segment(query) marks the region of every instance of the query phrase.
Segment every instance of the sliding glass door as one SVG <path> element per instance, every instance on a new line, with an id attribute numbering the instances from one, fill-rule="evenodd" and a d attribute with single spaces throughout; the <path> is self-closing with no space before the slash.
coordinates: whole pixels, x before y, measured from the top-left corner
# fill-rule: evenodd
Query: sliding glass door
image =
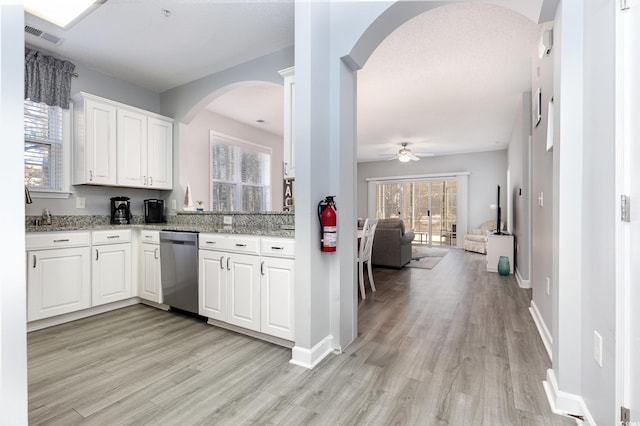
<path id="1" fill-rule="evenodd" d="M 404 220 L 406 230 L 413 230 L 416 235 L 414 243 L 432 245 L 451 244 L 455 243 L 456 219 L 456 199 L 457 195 L 455 179 L 439 180 L 402 180 L 376 183 L 376 218 L 400 218 Z"/>

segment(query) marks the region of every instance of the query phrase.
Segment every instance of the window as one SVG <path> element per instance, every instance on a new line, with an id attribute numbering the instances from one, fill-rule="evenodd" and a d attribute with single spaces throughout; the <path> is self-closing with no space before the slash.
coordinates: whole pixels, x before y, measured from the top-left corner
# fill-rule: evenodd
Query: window
<path id="1" fill-rule="evenodd" d="M 271 190 L 270 183 L 271 152 L 270 148 L 225 137 L 212 133 L 210 145 L 211 159 L 211 211 L 236 211 L 249 212 L 266 211 L 270 209 Z"/>
<path id="2" fill-rule="evenodd" d="M 64 115 L 61 107 L 51 107 L 43 103 L 35 103 L 25 99 L 24 104 L 24 177 L 26 186 L 33 190 L 40 191 L 63 191 L 63 129 Z"/>

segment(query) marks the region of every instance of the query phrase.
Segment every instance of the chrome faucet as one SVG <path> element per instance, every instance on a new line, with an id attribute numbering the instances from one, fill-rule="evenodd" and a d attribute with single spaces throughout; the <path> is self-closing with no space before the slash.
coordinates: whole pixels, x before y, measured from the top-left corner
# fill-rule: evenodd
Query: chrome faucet
<path id="1" fill-rule="evenodd" d="M 32 204 L 32 202 L 33 202 L 28 188 L 25 184 L 25 203 L 28 204 Z"/>

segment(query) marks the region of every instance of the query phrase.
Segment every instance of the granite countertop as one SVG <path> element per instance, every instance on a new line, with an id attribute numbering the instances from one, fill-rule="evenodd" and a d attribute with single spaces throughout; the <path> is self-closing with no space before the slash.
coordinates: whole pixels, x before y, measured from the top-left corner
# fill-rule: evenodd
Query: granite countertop
<path id="1" fill-rule="evenodd" d="M 187 231 L 191 232 L 210 233 L 243 234 L 266 236 L 295 237 L 295 231 L 290 229 L 262 229 L 227 226 L 223 227 L 200 225 L 180 225 L 165 223 L 161 224 L 138 224 L 116 225 L 74 226 L 73 225 L 67 226 L 43 225 L 39 226 L 26 226 L 25 232 L 53 232 L 76 231 L 89 231 L 119 229 L 127 229 L 164 230 Z"/>
<path id="2" fill-rule="evenodd" d="M 113 229 L 125 229 L 168 230 L 185 231 L 205 233 L 216 233 L 287 237 L 291 238 L 295 236 L 294 224 L 280 220 L 269 220 L 275 216 L 261 215 L 236 215 L 234 225 L 224 225 L 221 220 L 201 215 L 188 220 L 170 220 L 166 223 L 160 223 L 154 224 L 146 223 L 139 217 L 134 217 L 131 224 L 117 225 L 109 224 L 109 217 L 97 216 L 64 216 L 54 217 L 52 225 L 43 225 L 35 226 L 32 218 L 27 218 L 25 225 L 25 232 L 54 232 L 108 230 Z"/>

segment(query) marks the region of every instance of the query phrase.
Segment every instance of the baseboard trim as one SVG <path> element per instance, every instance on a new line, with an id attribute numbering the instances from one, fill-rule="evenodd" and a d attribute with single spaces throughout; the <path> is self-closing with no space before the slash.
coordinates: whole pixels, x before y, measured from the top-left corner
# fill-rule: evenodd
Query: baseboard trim
<path id="1" fill-rule="evenodd" d="M 148 300 L 142 298 L 140 303 L 149 306 L 162 310 L 167 311 L 170 309 L 170 305 L 163 304 Z"/>
<path id="2" fill-rule="evenodd" d="M 123 300 L 78 311 L 34 321 L 27 323 L 27 332 L 35 331 L 53 326 L 62 324 L 85 318 L 118 309 L 141 303 L 141 299 L 137 297 Z"/>
<path id="3" fill-rule="evenodd" d="M 309 349 L 298 346 L 294 346 L 292 350 L 292 358 L 290 361 L 291 364 L 297 365 L 305 368 L 312 369 L 317 365 L 328 355 L 333 351 L 332 345 L 333 337 L 328 335 L 314 346 L 313 348 Z"/>
<path id="4" fill-rule="evenodd" d="M 553 360 L 552 350 L 553 346 L 553 338 L 546 325 L 543 318 L 536 305 L 532 299 L 529 310 L 537 329 L 550 360 Z"/>
<path id="5" fill-rule="evenodd" d="M 516 271 L 515 273 L 516 279 L 520 288 L 523 288 L 528 289 L 532 288 L 530 280 L 524 280 L 521 275 L 519 270 L 516 266 Z"/>
<path id="6" fill-rule="evenodd" d="M 262 340 L 288 348 L 293 348 L 294 345 L 292 341 L 287 340 L 248 329 L 221 321 L 210 318 L 207 318 L 207 324 L 214 326 L 245 335 Z"/>
<path id="7" fill-rule="evenodd" d="M 548 369 L 546 379 L 543 384 L 550 408 L 554 413 L 575 419 L 578 425 L 596 426 L 596 423 L 588 409 L 582 397 L 566 392 L 559 390 L 553 369 Z"/>

